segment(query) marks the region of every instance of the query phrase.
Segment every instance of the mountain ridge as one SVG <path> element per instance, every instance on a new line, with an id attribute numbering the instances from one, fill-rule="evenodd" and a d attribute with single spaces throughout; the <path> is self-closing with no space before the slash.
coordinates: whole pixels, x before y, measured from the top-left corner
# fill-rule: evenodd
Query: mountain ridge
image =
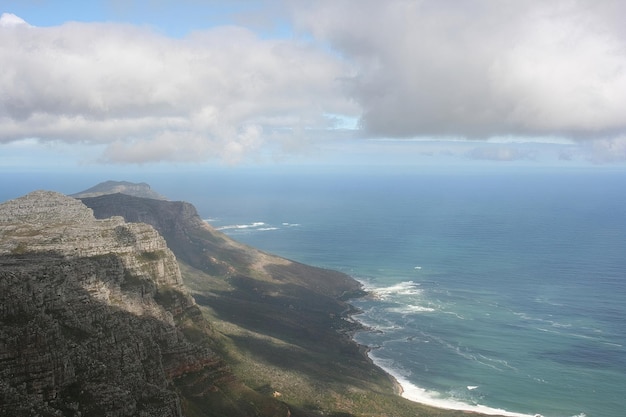
<path id="1" fill-rule="evenodd" d="M 364 328 L 350 317 L 358 312 L 346 301 L 365 294 L 359 283 L 346 274 L 305 265 L 264 252 L 232 240 L 203 221 L 192 204 L 138 197 L 101 188 L 102 195 L 77 199 L 41 190 L 0 205 L 0 415 L 31 416 L 65 415 L 72 416 L 303 416 L 460 416 L 466 413 L 427 407 L 401 398 L 392 378 L 368 360 L 366 348 L 353 341 L 351 334 Z"/>
<path id="2" fill-rule="evenodd" d="M 265 398 L 241 384 L 211 346 L 213 330 L 184 286 L 176 258 L 156 230 L 145 223 L 127 223 L 119 216 L 100 220 L 93 217 L 92 210 L 77 200 L 54 192 L 38 191 L 0 205 L 0 397 L 0 415 L 15 416 L 136 416 L 175 416 L 192 415 L 189 410 L 198 409 L 193 415 L 289 415 L 288 407 L 271 398 Z"/>
<path id="3" fill-rule="evenodd" d="M 161 200 L 168 200 L 167 198 L 151 189 L 150 185 L 144 182 L 140 183 L 136 183 L 125 181 L 120 181 L 108 180 L 78 193 L 72 194 L 69 196 L 76 198 L 93 197 L 106 194 L 120 193 L 140 197 Z"/>

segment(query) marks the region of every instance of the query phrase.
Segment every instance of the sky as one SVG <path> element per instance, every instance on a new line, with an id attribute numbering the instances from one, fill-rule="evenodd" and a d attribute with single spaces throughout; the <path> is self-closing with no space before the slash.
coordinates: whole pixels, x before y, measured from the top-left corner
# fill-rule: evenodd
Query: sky
<path id="1" fill-rule="evenodd" d="M 221 165 L 237 167 L 260 165 L 371 165 L 462 166 L 474 164 L 512 164 L 525 167 L 546 166 L 626 167 L 626 2 L 619 0 L 289 0 L 96 0 L 92 1 L 0 0 L 0 172 L 37 170 L 134 169 Z"/>

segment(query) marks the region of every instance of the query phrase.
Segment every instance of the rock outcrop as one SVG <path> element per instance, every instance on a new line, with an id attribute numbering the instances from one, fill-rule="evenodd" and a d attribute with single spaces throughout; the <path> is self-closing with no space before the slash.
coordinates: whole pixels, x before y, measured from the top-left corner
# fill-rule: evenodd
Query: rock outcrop
<path id="1" fill-rule="evenodd" d="M 142 223 L 127 223 L 120 217 L 97 220 L 90 209 L 77 200 L 54 192 L 38 191 L 0 205 L 0 416 L 131 416 L 288 415 L 289 409 L 275 399 L 263 397 L 239 383 L 211 347 L 211 327 L 183 285 L 177 261 L 161 236 L 153 227 Z"/>

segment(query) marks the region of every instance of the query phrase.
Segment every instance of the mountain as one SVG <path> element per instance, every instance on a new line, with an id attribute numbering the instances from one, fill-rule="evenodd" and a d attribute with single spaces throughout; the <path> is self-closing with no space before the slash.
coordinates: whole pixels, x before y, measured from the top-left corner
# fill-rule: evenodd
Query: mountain
<path id="1" fill-rule="evenodd" d="M 346 274 L 310 266 L 278 257 L 237 242 L 216 230 L 200 218 L 195 208 L 190 203 L 151 200 L 120 194 L 80 199 L 99 218 L 122 216 L 129 222 L 143 222 L 152 225 L 165 239 L 177 258 L 183 272 L 183 280 L 192 291 L 196 301 L 220 328 L 231 348 L 223 354 L 248 363 L 241 372 L 248 375 L 245 380 L 253 388 L 282 393 L 282 399 L 294 397 L 297 407 L 310 408 L 306 402 L 323 392 L 325 396 L 337 395 L 349 388 L 358 391 L 383 391 L 393 396 L 393 387 L 388 376 L 365 356 L 361 348 L 348 335 L 361 327 L 348 316 L 355 310 L 346 301 L 351 297 L 364 295 L 360 284 Z M 268 374 L 282 376 L 272 381 L 262 374 L 250 375 L 252 369 L 262 368 Z M 291 394 L 295 387 L 300 387 L 298 394 Z M 311 385 L 312 375 L 316 381 Z"/>
<path id="2" fill-rule="evenodd" d="M 125 222 L 120 216 L 97 221 L 90 209 L 77 200 L 57 193 L 38 191 L 0 205 L 0 416 L 210 416 L 214 415 L 257 416 L 289 415 L 288 407 L 274 399 L 254 392 L 239 382 L 212 347 L 214 331 L 185 287 L 175 256 L 155 229 L 147 224 Z"/>
<path id="3" fill-rule="evenodd" d="M 109 194 L 120 193 L 144 198 L 148 198 L 160 200 L 167 200 L 167 198 L 152 190 L 150 186 L 146 183 L 135 183 L 124 181 L 110 181 L 112 180 L 100 183 L 95 186 L 81 192 L 71 195 L 73 197 L 77 198 L 92 197 Z"/>
<path id="4" fill-rule="evenodd" d="M 38 191 L 0 205 L 0 416 L 283 416 L 300 417 L 329 416 L 461 416 L 465 413 L 435 409 L 402 399 L 393 380 L 368 359 L 365 348 L 355 343 L 350 334 L 363 328 L 350 317 L 356 312 L 347 301 L 352 297 L 365 295 L 359 283 L 345 274 L 300 264 L 233 241 L 204 222 L 191 204 L 116 193 L 78 199 L 51 192 Z"/>

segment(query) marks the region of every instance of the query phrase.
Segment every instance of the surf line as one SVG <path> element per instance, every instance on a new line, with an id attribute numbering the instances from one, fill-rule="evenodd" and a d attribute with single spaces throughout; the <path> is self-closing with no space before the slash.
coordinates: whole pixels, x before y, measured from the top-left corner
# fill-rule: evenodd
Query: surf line
<path id="1" fill-rule="evenodd" d="M 542 414 L 528 414 L 512 412 L 506 410 L 494 408 L 478 404 L 472 405 L 457 401 L 440 398 L 439 393 L 420 388 L 412 383 L 399 373 L 389 368 L 372 356 L 372 352 L 367 353 L 373 361 L 395 379 L 401 390 L 401 396 L 409 400 L 419 403 L 443 409 L 476 412 L 487 415 L 494 415 L 510 417 L 542 417 Z M 475 389 L 479 386 L 468 386 L 468 389 Z"/>

